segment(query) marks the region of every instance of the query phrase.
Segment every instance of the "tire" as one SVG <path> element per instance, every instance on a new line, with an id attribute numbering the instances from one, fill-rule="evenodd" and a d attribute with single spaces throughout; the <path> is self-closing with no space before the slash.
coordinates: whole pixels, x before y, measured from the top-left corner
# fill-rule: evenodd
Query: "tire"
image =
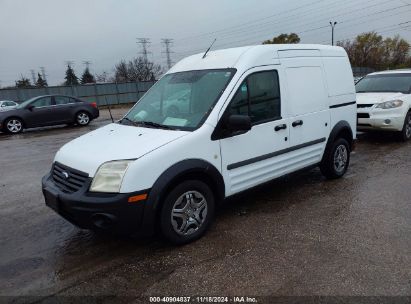
<path id="1" fill-rule="evenodd" d="M 181 183 L 168 193 L 161 210 L 160 219 L 160 226 L 162 235 L 165 239 L 174 244 L 180 245 L 192 242 L 204 235 L 211 223 L 214 217 L 215 205 L 215 199 L 212 191 L 205 183 L 195 180 L 189 180 Z"/>
<path id="2" fill-rule="evenodd" d="M 76 123 L 80 126 L 86 126 L 90 123 L 91 119 L 90 118 L 90 114 L 88 112 L 82 111 L 77 113 L 75 119 Z"/>
<path id="3" fill-rule="evenodd" d="M 408 112 L 405 118 L 403 128 L 399 135 L 400 135 L 400 139 L 405 142 L 411 139 L 411 111 L 409 112 Z"/>
<path id="4" fill-rule="evenodd" d="M 4 126 L 4 130 L 8 133 L 13 134 L 17 134 L 22 132 L 24 127 L 23 121 L 19 118 L 10 118 L 6 120 Z"/>
<path id="5" fill-rule="evenodd" d="M 326 178 L 330 179 L 334 179 L 341 178 L 346 172 L 348 168 L 350 161 L 350 146 L 347 140 L 343 138 L 337 138 L 333 143 L 330 148 L 326 150 L 322 161 L 320 165 L 320 169 L 322 173 Z"/>

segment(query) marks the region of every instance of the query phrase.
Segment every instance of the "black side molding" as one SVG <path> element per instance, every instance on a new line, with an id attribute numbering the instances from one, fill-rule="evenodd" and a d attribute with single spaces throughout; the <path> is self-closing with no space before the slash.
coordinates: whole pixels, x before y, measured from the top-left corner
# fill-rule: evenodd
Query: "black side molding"
<path id="1" fill-rule="evenodd" d="M 281 155 L 287 153 L 300 149 L 320 143 L 325 142 L 327 138 L 322 138 L 315 140 L 302 144 L 298 145 L 288 148 L 260 156 L 246 160 L 228 165 L 226 170 L 231 170 L 257 162 L 264 160 Z"/>
<path id="2" fill-rule="evenodd" d="M 354 101 L 352 102 L 344 103 L 330 106 L 329 108 L 331 109 L 336 108 L 347 106 L 356 104 L 356 101 Z"/>

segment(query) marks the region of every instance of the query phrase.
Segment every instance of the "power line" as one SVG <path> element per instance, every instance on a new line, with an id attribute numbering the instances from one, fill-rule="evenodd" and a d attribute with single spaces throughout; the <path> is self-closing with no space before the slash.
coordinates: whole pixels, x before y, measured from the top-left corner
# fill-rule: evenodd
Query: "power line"
<path id="1" fill-rule="evenodd" d="M 292 9 L 290 9 L 274 14 L 264 17 L 256 19 L 251 20 L 247 22 L 242 22 L 241 24 L 237 24 L 233 26 L 228 27 L 218 30 L 191 36 L 176 39 L 176 41 L 182 41 L 205 36 L 212 35 L 226 31 L 230 29 L 238 29 L 239 27 L 243 27 L 248 25 L 251 24 L 261 22 L 262 20 L 266 20 L 274 17 L 281 16 L 288 12 L 292 12 L 300 9 L 314 5 L 321 2 L 324 2 L 324 0 L 317 0 L 319 1 L 314 1 L 297 7 Z"/>
<path id="2" fill-rule="evenodd" d="M 374 31 L 380 34 L 382 33 L 389 32 L 394 30 L 405 29 L 409 27 L 411 27 L 411 24 L 409 25 L 403 26 L 406 24 L 407 24 L 411 23 L 411 20 L 409 21 L 382 27 L 378 28 L 374 28 L 368 31 Z M 357 35 L 353 35 L 355 36 L 346 37 L 343 39 L 341 40 L 353 39 L 357 37 Z M 319 43 L 324 43 L 327 41 L 322 41 Z"/>
<path id="3" fill-rule="evenodd" d="M 367 17 L 380 14 L 391 11 L 410 6 L 409 4 L 405 4 L 407 5 L 403 5 L 390 8 L 387 9 L 362 16 L 353 18 L 339 22 L 340 23 L 347 23 L 351 21 L 356 20 Z M 248 36 L 246 39 L 243 39 L 218 45 L 218 47 L 221 47 L 229 45 L 231 46 L 248 41 L 249 43 L 250 39 Z M 297 32 L 297 34 L 299 34 L 316 31 L 322 29 L 328 28 L 330 26 L 328 25 L 323 25 L 325 26 L 314 27 L 316 28 L 311 28 L 301 31 Z M 178 53 L 178 54 L 183 56 L 187 54 L 192 54 L 196 52 L 202 51 L 202 47 L 201 49 L 195 50 L 196 51 L 190 50 Z M 335 16 L 339 16 L 348 15 L 359 10 L 358 6 L 355 10 L 345 12 L 345 13 L 337 15 Z M 261 31 L 256 31 L 252 33 L 251 33 L 254 39 L 256 36 L 255 34 L 261 33 Z M 362 10 L 370 7 L 374 7 L 376 5 L 375 4 L 370 6 L 361 8 Z M 382 3 L 387 3 L 391 1 L 386 1 Z M 364 23 L 368 22 L 368 20 L 365 22 L 361 22 Z M 327 21 L 327 18 L 323 19 Z M 253 41 L 256 42 L 256 40 Z"/>
<path id="4" fill-rule="evenodd" d="M 228 31 L 226 30 L 219 30 L 211 33 L 225 32 L 224 34 L 217 36 L 221 42 L 223 41 L 222 37 L 232 37 L 237 35 L 232 33 L 236 33 L 239 35 L 244 36 L 244 33 L 254 29 L 252 27 L 258 27 L 257 31 L 254 30 L 250 35 L 262 32 L 261 27 L 265 28 L 271 31 L 272 27 L 277 24 L 284 25 L 284 21 L 275 20 L 275 22 L 271 21 L 262 23 L 257 23 L 263 20 L 265 20 L 273 17 L 279 15 L 284 19 L 286 19 L 285 23 L 291 23 L 291 27 L 296 27 L 295 22 L 290 18 L 294 17 L 301 18 L 301 13 L 290 15 L 284 14 L 287 12 L 293 13 L 299 9 L 303 8 L 307 5 L 303 5 L 294 9 L 287 10 L 280 13 L 276 14 L 266 17 L 260 18 L 252 22 L 244 23 L 241 25 L 229 28 L 235 28 L 235 30 Z M 374 4 L 369 6 L 363 7 L 359 7 L 358 2 L 359 1 L 355 1 L 354 5 L 350 6 L 351 7 L 355 8 L 355 9 L 333 17 L 341 16 L 353 13 L 358 11 L 362 9 L 369 9 L 369 8 L 392 2 L 392 0 L 376 3 L 375 4 L 375 0 L 370 0 L 361 3 L 372 3 Z M 316 7 L 305 9 L 303 13 L 306 15 L 311 11 L 314 13 L 321 13 L 320 16 L 324 13 L 324 11 L 330 8 L 329 1 L 326 7 L 323 8 L 322 12 Z M 300 24 L 305 27 L 310 24 L 317 24 L 321 21 L 328 21 L 328 17 L 320 19 L 314 15 L 313 18 L 314 22 Z M 348 8 L 346 4 L 352 1 L 347 1 L 343 3 L 344 9 Z M 248 23 L 255 23 L 255 25 L 247 26 Z M 322 1 L 316 1 L 318 2 L 311 3 L 311 5 L 321 2 Z M 341 5 L 341 2 L 333 4 Z M 276 32 L 281 32 L 281 30 L 277 29 Z M 197 36 L 191 36 L 192 39 Z M 180 41 L 180 39 L 176 39 L 176 41 Z M 326 28 L 327 26 L 319 28 Z M 198 35 L 199 38 L 201 35 Z"/>
<path id="5" fill-rule="evenodd" d="M 171 44 L 172 46 L 173 40 L 174 39 L 165 38 L 161 39 L 162 43 L 163 43 L 165 48 L 165 52 L 162 52 L 166 54 L 168 70 L 169 69 L 173 66 L 172 65 L 171 55 L 172 51 L 170 49 Z"/>

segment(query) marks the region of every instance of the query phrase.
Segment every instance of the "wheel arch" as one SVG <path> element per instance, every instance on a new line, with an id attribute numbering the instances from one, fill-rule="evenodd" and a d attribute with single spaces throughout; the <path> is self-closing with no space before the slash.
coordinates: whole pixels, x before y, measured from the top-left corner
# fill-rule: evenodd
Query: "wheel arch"
<path id="1" fill-rule="evenodd" d="M 143 225 L 150 225 L 154 224 L 155 219 L 161 209 L 162 203 L 163 200 L 169 191 L 176 185 L 185 180 L 191 180 L 189 179 L 204 181 L 211 189 L 216 198 L 216 202 L 222 201 L 225 196 L 225 184 L 222 176 L 215 166 L 204 160 L 198 159 L 188 159 L 179 162 L 173 165 L 163 172 L 153 185 L 150 191 L 144 214 L 144 221 Z"/>
<path id="2" fill-rule="evenodd" d="M 3 121 L 3 128 L 7 128 L 6 127 L 5 125 L 8 120 L 13 119 L 13 118 L 18 119 L 22 122 L 23 126 L 24 129 L 26 127 L 26 123 L 24 119 L 20 116 L 16 115 L 12 115 L 8 117 L 6 117 Z"/>
<path id="3" fill-rule="evenodd" d="M 332 144 L 335 140 L 339 138 L 343 138 L 347 140 L 350 146 L 349 147 L 351 151 L 352 149 L 354 136 L 350 125 L 347 121 L 343 120 L 344 121 L 339 121 L 333 128 L 328 139 L 326 146 L 326 150 L 329 149 Z"/>

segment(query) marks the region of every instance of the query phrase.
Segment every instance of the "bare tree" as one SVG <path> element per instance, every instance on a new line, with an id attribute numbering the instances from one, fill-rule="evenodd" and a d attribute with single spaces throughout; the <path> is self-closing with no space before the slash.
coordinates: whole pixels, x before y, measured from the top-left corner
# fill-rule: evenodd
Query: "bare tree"
<path id="1" fill-rule="evenodd" d="M 103 72 L 99 74 L 95 74 L 96 83 L 105 83 L 110 81 L 110 74 L 109 76 L 108 72 L 104 71 Z"/>
<path id="2" fill-rule="evenodd" d="M 152 62 L 145 60 L 144 57 L 138 57 L 127 62 L 123 60 L 118 63 L 115 67 L 115 75 L 114 77 L 116 82 L 146 81 L 153 81 L 157 79 L 161 75 L 163 71 L 161 66 Z"/>

